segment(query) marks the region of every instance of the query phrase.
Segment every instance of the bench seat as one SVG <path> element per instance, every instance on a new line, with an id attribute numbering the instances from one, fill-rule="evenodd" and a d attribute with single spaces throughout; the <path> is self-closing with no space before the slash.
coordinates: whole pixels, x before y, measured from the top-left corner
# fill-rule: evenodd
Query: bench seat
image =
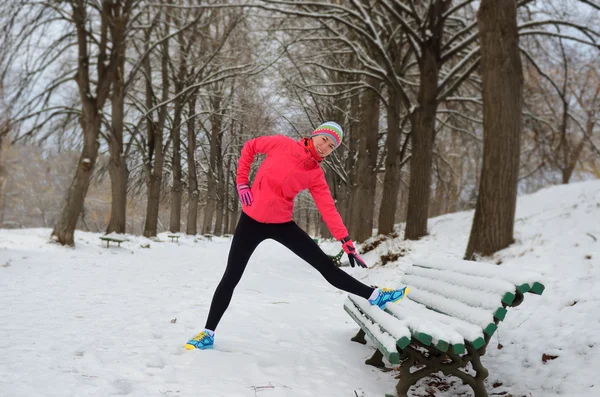
<path id="1" fill-rule="evenodd" d="M 105 236 L 100 236 L 99 238 L 102 240 L 107 242 L 107 249 L 109 246 L 110 242 L 114 242 L 118 243 L 119 248 L 120 247 L 120 243 L 129 241 L 125 238 L 124 237 L 120 237 L 112 235 L 107 235 Z"/>

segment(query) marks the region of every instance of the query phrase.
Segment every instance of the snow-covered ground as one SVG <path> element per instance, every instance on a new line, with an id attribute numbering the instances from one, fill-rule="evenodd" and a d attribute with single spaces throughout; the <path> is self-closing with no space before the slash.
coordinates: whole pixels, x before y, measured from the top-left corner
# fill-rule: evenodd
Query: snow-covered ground
<path id="1" fill-rule="evenodd" d="M 132 236 L 119 247 L 106 247 L 97 234 L 76 232 L 76 248 L 65 248 L 49 242 L 50 229 L 0 230 L 0 397 L 69 396 L 285 396 L 381 396 L 395 388 L 397 371 L 383 372 L 362 363 L 373 353 L 373 345 L 365 346 L 349 341 L 359 328 L 342 308 L 346 294 L 331 288 L 314 269 L 273 241 L 264 242 L 256 251 L 217 332 L 214 351 L 185 351 L 183 344 L 203 328 L 214 289 L 225 268 L 230 238 L 215 238 L 211 241 L 185 236 L 173 244 L 164 233 L 159 236 L 163 243 Z M 543 296 L 527 294 L 524 304 L 511 309 L 493 338 L 482 363 L 489 369 L 488 388 L 490 395 L 595 397 L 600 395 L 600 221 L 600 180 L 547 189 L 519 199 L 515 229 L 516 243 L 487 261 L 501 264 L 504 269 L 535 270 L 543 275 L 547 286 Z M 415 243 L 389 239 L 364 257 L 373 268 L 347 270 L 365 283 L 392 286 L 401 282 L 403 272 L 415 256 L 461 258 L 466 248 L 473 212 L 462 212 L 429 220 L 430 235 Z M 411 390 L 413 396 L 451 396 L 471 394 L 457 379 L 441 380 L 453 385 L 444 392 L 431 387 L 427 379 Z M 375 265 L 381 254 L 391 251 L 409 253 L 394 263 Z M 321 244 L 328 253 L 338 252 L 340 243 L 328 242 Z M 544 354 L 558 357 L 543 362 Z"/>

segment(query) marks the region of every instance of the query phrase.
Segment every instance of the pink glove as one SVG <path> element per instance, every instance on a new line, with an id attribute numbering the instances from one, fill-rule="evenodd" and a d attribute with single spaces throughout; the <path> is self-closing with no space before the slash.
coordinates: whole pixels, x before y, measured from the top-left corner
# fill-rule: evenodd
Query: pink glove
<path id="1" fill-rule="evenodd" d="M 250 206 L 252 206 L 251 205 L 253 201 L 253 196 L 251 192 L 250 187 L 246 184 L 241 184 L 237 186 L 237 190 L 241 201 L 243 205 Z"/>
<path id="2" fill-rule="evenodd" d="M 363 268 L 368 268 L 364 260 L 357 253 L 352 240 L 348 236 L 341 240 L 342 246 L 348 257 L 350 265 L 354 268 L 355 264 Z"/>

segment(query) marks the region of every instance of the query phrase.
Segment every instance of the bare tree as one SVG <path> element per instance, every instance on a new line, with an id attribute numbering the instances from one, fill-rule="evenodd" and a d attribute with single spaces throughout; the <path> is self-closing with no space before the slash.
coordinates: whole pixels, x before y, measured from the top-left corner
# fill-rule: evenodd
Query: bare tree
<path id="1" fill-rule="evenodd" d="M 66 201 L 58 221 L 53 230 L 52 235 L 58 242 L 64 245 L 74 245 L 74 233 L 77 221 L 81 213 L 98 153 L 98 141 L 102 119 L 102 110 L 107 99 L 112 85 L 117 76 L 118 56 L 121 52 L 121 47 L 124 43 L 123 31 L 128 21 L 132 0 L 104 2 L 99 10 L 100 15 L 99 40 L 94 39 L 95 33 L 89 23 L 88 2 L 81 0 L 73 0 L 69 2 L 72 11 L 71 18 L 77 33 L 78 59 L 77 72 L 75 78 L 78 86 L 82 108 L 79 122 L 83 133 L 83 148 L 74 178 L 68 192 Z M 92 57 L 96 58 L 97 83 L 95 87 L 91 77 Z M 90 53 L 90 48 L 97 48 L 97 53 Z"/>
<path id="2" fill-rule="evenodd" d="M 145 120 L 147 132 L 147 154 L 144 160 L 144 170 L 148 195 L 147 204 L 146 219 L 143 236 L 150 237 L 157 235 L 160 195 L 163 179 L 163 171 L 165 156 L 164 129 L 168 110 L 166 103 L 169 97 L 170 84 L 169 71 L 169 40 L 163 40 L 160 45 L 161 53 L 159 54 L 161 79 L 161 95 L 160 102 L 156 99 L 153 86 L 151 57 L 146 57 L 143 62 L 146 89 L 145 103 L 146 109 Z M 169 35 L 170 27 L 170 13 L 164 13 L 161 22 L 165 37 Z M 152 25 L 145 31 L 144 46 L 145 53 L 149 51 L 153 29 Z"/>
<path id="3" fill-rule="evenodd" d="M 507 246 L 513 242 L 514 217 L 516 206 L 520 143 L 522 127 L 523 83 L 523 75 L 519 49 L 519 40 L 517 24 L 517 0 L 510 0 L 499 2 L 492 0 L 482 0 L 478 14 L 478 22 L 481 43 L 484 115 L 484 148 L 482 172 L 476 209 L 470 237 L 465 257 L 471 259 L 476 255 L 489 255 Z"/>

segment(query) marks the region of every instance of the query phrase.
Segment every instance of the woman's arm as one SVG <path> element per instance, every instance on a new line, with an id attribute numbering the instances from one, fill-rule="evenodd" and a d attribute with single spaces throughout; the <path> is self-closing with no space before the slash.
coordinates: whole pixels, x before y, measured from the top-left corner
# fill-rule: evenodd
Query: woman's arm
<path id="1" fill-rule="evenodd" d="M 269 152 L 286 138 L 280 135 L 276 135 L 274 136 L 266 136 L 260 137 L 247 141 L 242 148 L 241 155 L 238 161 L 238 166 L 236 178 L 236 185 L 248 184 L 251 165 L 254 159 L 257 154 L 269 154 Z"/>

